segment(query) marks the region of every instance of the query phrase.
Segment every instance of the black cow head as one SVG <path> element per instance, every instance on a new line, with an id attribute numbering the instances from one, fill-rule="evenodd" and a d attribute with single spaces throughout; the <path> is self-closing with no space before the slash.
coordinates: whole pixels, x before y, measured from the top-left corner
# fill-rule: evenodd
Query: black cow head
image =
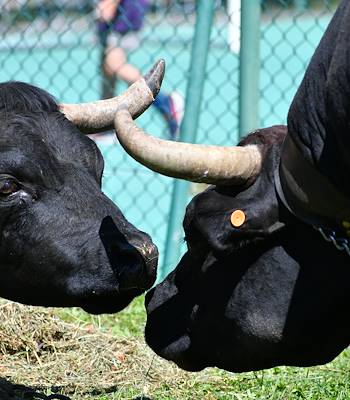
<path id="1" fill-rule="evenodd" d="M 135 297 L 151 286 L 155 279 L 158 253 L 148 234 L 139 231 L 127 221 L 119 209 L 101 190 L 101 180 L 104 164 L 100 151 L 91 139 L 83 135 L 76 125 L 85 132 L 103 130 L 112 123 L 116 107 L 123 103 L 135 116 L 143 110 L 138 105 L 140 87 L 145 86 L 148 92 L 146 102 L 150 103 L 159 86 L 162 66 L 162 61 L 145 80 L 135 83 L 123 96 L 104 102 L 80 105 L 58 105 L 50 95 L 42 90 L 19 81 L 0 84 L 0 296 L 31 305 L 60 306 L 79 306 L 92 313 L 116 312 L 122 309 Z"/>
<path id="2" fill-rule="evenodd" d="M 150 168 L 167 175 L 200 182 L 204 181 L 215 185 L 195 197 L 187 207 L 184 226 L 188 250 L 176 268 L 166 279 L 147 294 L 146 303 L 148 317 L 145 332 L 147 343 L 161 356 L 188 370 L 199 370 L 207 366 L 216 366 L 233 371 L 245 371 L 266 368 L 282 364 L 304 366 L 325 363 L 333 358 L 349 344 L 350 324 L 347 316 L 350 303 L 350 258 L 345 250 L 341 251 L 325 241 L 306 216 L 295 212 L 290 201 L 293 197 L 283 198 L 287 182 L 294 181 L 293 192 L 300 208 L 306 209 L 313 194 L 327 189 L 328 202 L 318 195 L 314 221 L 332 223 L 344 236 L 340 217 L 345 210 L 337 209 L 334 204 L 349 204 L 346 198 L 350 196 L 349 174 L 350 152 L 350 1 L 342 2 L 315 54 L 291 107 L 288 118 L 288 127 L 273 127 L 255 132 L 249 136 L 236 148 L 222 148 L 162 142 L 144 135 L 135 128 L 134 136 L 143 148 L 149 143 L 148 154 L 130 145 L 124 125 L 129 127 L 130 119 L 125 111 L 118 112 L 116 125 L 118 137 L 132 156 Z M 314 192 L 304 185 L 298 186 L 307 170 L 301 170 L 298 177 L 290 168 L 290 148 L 308 170 L 313 170 L 308 181 Z M 238 209 L 245 213 L 245 222 L 231 223 L 231 214 Z"/>

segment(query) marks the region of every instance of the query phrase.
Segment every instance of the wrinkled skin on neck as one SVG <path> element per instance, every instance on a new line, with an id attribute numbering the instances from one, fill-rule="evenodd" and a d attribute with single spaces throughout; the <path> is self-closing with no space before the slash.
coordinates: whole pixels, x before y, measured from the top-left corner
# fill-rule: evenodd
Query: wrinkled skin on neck
<path id="1" fill-rule="evenodd" d="M 279 202 L 273 184 L 275 168 L 278 162 L 281 145 L 279 139 L 267 152 L 262 173 L 250 188 L 214 187 L 196 196 L 187 207 L 184 226 L 188 250 L 176 268 L 165 280 L 146 294 L 147 322 L 145 333 L 146 341 L 157 354 L 178 364 L 182 368 L 193 372 L 212 365 L 234 372 L 257 370 L 278 365 L 308 366 L 328 362 L 349 344 L 350 325 L 346 316 L 350 302 L 349 285 L 350 272 L 348 256 L 335 250 L 331 244 L 325 243 L 317 231 L 299 221 L 288 213 Z M 230 214 L 237 209 L 244 210 L 247 220 L 241 228 L 234 228 L 230 223 Z M 271 136 L 274 140 L 287 131 L 281 127 L 273 127 L 262 131 L 263 137 Z M 258 133 L 248 139 L 259 143 Z"/>
<path id="2" fill-rule="evenodd" d="M 94 142 L 80 133 L 58 110 L 57 105 L 49 95 L 39 89 L 20 83 L 0 84 L 0 296 L 27 304 L 51 306 L 79 306 L 92 313 L 116 312 L 125 307 L 131 300 L 153 284 L 156 275 L 157 251 L 148 235 L 138 230 L 127 221 L 119 209 L 101 190 L 101 181 L 104 165 L 102 156 Z M 1 195 L 1 186 L 15 184 L 13 193 Z"/>

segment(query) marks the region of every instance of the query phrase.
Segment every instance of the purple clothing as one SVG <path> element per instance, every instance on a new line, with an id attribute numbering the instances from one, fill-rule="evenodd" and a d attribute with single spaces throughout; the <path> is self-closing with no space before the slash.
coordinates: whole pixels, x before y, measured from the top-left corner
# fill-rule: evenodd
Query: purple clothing
<path id="1" fill-rule="evenodd" d="M 142 26 L 145 14 L 149 6 L 149 0 L 121 0 L 119 4 L 115 18 L 110 22 L 106 22 L 98 21 L 98 32 L 103 33 L 109 31 L 109 30 L 124 34 L 131 31 L 135 31 L 139 30 Z"/>

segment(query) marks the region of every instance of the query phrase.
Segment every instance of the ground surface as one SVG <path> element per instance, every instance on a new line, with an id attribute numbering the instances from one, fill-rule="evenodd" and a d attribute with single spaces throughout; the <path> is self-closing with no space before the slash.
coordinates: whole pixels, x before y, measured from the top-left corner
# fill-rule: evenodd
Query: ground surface
<path id="1" fill-rule="evenodd" d="M 23 390 L 10 384 L 20 384 L 46 394 L 57 392 L 67 395 L 71 400 L 134 400 L 142 396 L 154 400 L 241 400 L 245 399 L 270 400 L 283 400 L 302 399 L 315 400 L 350 399 L 350 353 L 346 350 L 336 360 L 324 366 L 309 368 L 293 368 L 279 367 L 254 373 L 234 374 L 212 368 L 207 369 L 199 373 L 187 373 L 155 356 L 145 344 L 142 337 L 145 316 L 141 297 L 121 313 L 111 316 L 92 317 L 77 309 L 57 310 L 27 307 L 5 302 L 1 303 L 0 346 L 0 371 L 2 378 L 7 380 L 0 381 L 0 400 L 16 400 L 31 397 L 21 397 Z"/>

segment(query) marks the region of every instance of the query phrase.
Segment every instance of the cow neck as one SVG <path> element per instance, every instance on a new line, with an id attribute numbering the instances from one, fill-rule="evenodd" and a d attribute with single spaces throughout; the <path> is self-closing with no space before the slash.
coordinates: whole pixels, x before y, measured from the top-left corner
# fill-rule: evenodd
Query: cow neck
<path id="1" fill-rule="evenodd" d="M 303 221 L 308 224 L 318 228 L 336 230 L 344 233 L 344 225 L 349 224 L 350 218 L 350 199 L 343 194 L 302 155 L 291 136 L 287 134 L 282 147 L 280 164 L 275 173 L 275 183 L 278 194 L 281 200 L 290 212 Z"/>

